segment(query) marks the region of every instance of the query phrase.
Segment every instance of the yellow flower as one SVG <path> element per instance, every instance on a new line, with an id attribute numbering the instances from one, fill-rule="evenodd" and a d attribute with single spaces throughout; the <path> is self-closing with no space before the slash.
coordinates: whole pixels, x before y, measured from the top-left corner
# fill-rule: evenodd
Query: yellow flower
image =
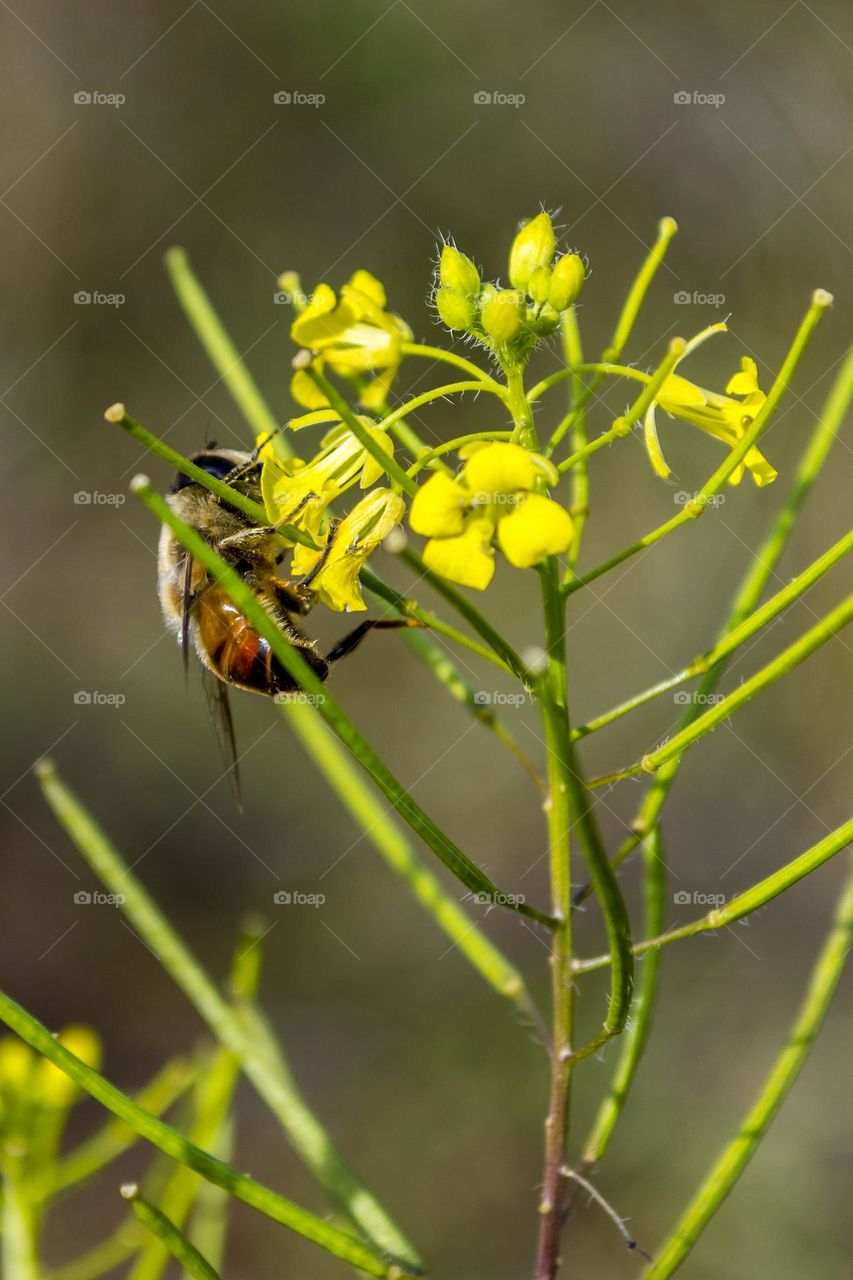
<path id="1" fill-rule="evenodd" d="M 36 1068 L 34 1090 L 40 1101 L 46 1105 L 61 1108 L 67 1107 L 79 1093 L 78 1087 L 73 1080 L 47 1059 L 40 1059 Z M 88 1066 L 97 1069 L 101 1059 L 101 1045 L 99 1037 L 91 1028 L 81 1025 L 72 1025 L 61 1031 L 58 1037 L 60 1043 Z"/>
<path id="2" fill-rule="evenodd" d="M 384 474 L 379 464 L 330 409 L 301 416 L 289 424 L 292 430 L 322 422 L 333 422 L 338 424 L 322 438 L 320 451 L 308 462 L 298 459 L 284 459 L 275 452 L 275 439 L 264 437 L 259 456 L 262 460 L 261 488 L 265 506 L 272 523 L 286 522 L 304 530 L 317 539 L 326 509 L 338 496 L 357 483 L 367 489 Z M 393 456 L 393 442 L 370 418 L 360 417 L 361 422 L 384 451 Z"/>
<path id="3" fill-rule="evenodd" d="M 359 269 L 341 289 L 339 297 L 327 283 L 318 285 L 307 305 L 294 320 L 290 335 L 298 345 L 315 352 L 315 366 L 321 371 L 326 364 L 336 373 L 359 380 L 361 401 L 368 408 L 378 408 L 387 398 L 391 384 L 402 359 L 401 345 L 412 338 L 412 332 L 401 318 L 385 310 L 386 296 L 383 285 L 368 272 Z M 291 383 L 291 391 L 297 402 L 310 409 L 322 408 L 328 403 L 305 371 L 297 371 Z"/>
<path id="4" fill-rule="evenodd" d="M 438 574 L 459 584 L 481 590 L 488 586 L 494 572 L 494 539 L 510 563 L 519 568 L 533 567 L 550 555 L 565 553 L 575 533 L 571 517 L 560 504 L 535 490 L 543 483 L 556 485 L 559 474 L 548 460 L 513 443 L 500 442 L 475 445 L 464 451 L 465 463 L 457 478 L 437 471 L 416 493 L 408 519 L 412 530 L 429 538 L 424 551 L 424 562 Z"/>
<path id="5" fill-rule="evenodd" d="M 748 357 L 742 357 L 740 370 L 728 382 L 725 395 L 706 390 L 673 373 L 665 381 L 645 416 L 645 443 L 653 468 L 660 477 L 668 478 L 670 470 L 663 456 L 657 434 L 654 409 L 658 406 L 669 415 L 691 423 L 733 448 L 742 438 L 767 398 L 759 388 L 756 362 Z M 749 470 L 756 485 L 762 487 L 772 482 L 778 474 L 758 449 L 753 446 L 729 478 L 729 484 L 739 484 L 745 469 Z M 684 353 L 677 364 L 711 336 L 728 329 L 724 322 L 707 327 L 686 344 Z"/>
<path id="6" fill-rule="evenodd" d="M 337 611 L 360 611 L 366 609 L 359 579 L 360 570 L 368 557 L 384 540 L 401 521 L 405 508 L 404 500 L 390 489 L 376 489 L 362 499 L 345 518 L 332 526 L 321 552 L 298 546 L 293 557 L 292 572 L 300 576 L 310 573 L 322 558 L 322 564 L 311 583 L 311 587 L 325 606 Z"/>

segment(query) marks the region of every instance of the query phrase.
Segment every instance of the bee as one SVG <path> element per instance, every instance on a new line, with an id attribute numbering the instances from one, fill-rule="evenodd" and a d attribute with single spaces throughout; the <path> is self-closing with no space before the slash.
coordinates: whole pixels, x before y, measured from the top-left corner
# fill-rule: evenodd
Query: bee
<path id="1" fill-rule="evenodd" d="M 192 646 L 202 666 L 202 679 L 231 781 L 239 797 L 239 781 L 233 721 L 228 696 L 228 686 L 271 697 L 297 692 L 300 686 L 278 660 L 269 645 L 200 562 L 186 551 L 165 524 L 161 532 L 158 560 L 158 593 L 165 624 L 178 638 L 186 671 Z M 220 556 L 242 577 L 277 627 L 321 681 L 327 680 L 332 664 L 353 651 L 370 630 L 413 625 L 409 619 L 364 620 L 323 655 L 316 642 L 302 631 L 295 620 L 309 613 L 316 599 L 310 583 L 325 563 L 323 554 L 306 577 L 293 581 L 281 577 L 280 565 L 285 553 L 274 526 L 263 526 L 181 473 L 177 474 L 167 501 L 177 515 L 199 533 Z M 260 482 L 261 460 L 254 454 L 210 446 L 190 459 L 199 467 L 261 504 Z M 324 551 L 327 556 L 334 536 L 333 526 Z"/>

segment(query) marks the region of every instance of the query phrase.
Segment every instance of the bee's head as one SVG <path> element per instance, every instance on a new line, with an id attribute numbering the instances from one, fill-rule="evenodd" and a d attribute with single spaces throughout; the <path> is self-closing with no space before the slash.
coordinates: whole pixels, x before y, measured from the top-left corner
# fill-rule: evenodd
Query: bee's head
<path id="1" fill-rule="evenodd" d="M 251 456 L 245 453 L 231 450 L 211 448 L 191 456 L 190 461 L 215 478 L 224 481 L 235 469 L 244 465 L 251 460 Z M 189 477 L 178 471 L 171 489 L 171 493 L 177 493 L 189 485 L 196 483 Z"/>

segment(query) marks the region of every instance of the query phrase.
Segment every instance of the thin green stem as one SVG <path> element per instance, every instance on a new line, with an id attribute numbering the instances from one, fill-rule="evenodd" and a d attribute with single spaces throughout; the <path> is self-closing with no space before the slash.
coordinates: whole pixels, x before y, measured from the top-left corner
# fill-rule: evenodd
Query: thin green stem
<path id="1" fill-rule="evenodd" d="M 398 405 L 382 418 L 379 424 L 384 430 L 390 430 L 413 412 L 438 399 L 443 399 L 450 395 L 468 392 L 484 392 L 504 398 L 499 388 L 491 382 L 475 381 L 468 380 L 452 383 L 431 389 Z"/>
<path id="2" fill-rule="evenodd" d="M 694 658 L 689 664 L 668 678 L 645 690 L 574 730 L 575 738 L 584 737 L 610 724 L 683 682 L 705 674 L 724 661 L 737 649 L 799 599 L 834 566 L 853 550 L 853 530 L 837 542 L 763 605 L 730 630 L 710 649 Z M 683 694 L 683 702 L 692 701 L 691 695 Z"/>
<path id="3" fill-rule="evenodd" d="M 734 1138 L 725 1147 L 678 1223 L 643 1274 L 645 1280 L 666 1280 L 673 1275 L 693 1248 L 707 1225 L 734 1187 L 772 1123 L 796 1080 L 819 1034 L 844 969 L 853 939 L 853 878 L 851 874 L 840 900 L 832 928 L 812 971 L 806 995 L 783 1048 Z"/>
<path id="4" fill-rule="evenodd" d="M 407 547 L 400 552 L 400 558 L 452 606 L 486 642 L 513 674 L 529 689 L 534 683 L 534 678 L 515 651 L 482 614 L 464 595 L 445 579 L 431 570 L 416 551 Z"/>
<path id="5" fill-rule="evenodd" d="M 128 1218 L 103 1241 L 71 1261 L 47 1272 L 47 1280 L 97 1280 L 132 1258 L 141 1246 L 140 1227 L 135 1219 Z"/>
<path id="6" fill-rule="evenodd" d="M 393 456 L 384 449 L 371 433 L 334 385 L 311 362 L 311 352 L 301 351 L 294 357 L 293 366 L 306 374 L 316 386 L 364 449 L 401 490 L 411 496 L 417 491 L 417 486 Z"/>
<path id="7" fill-rule="evenodd" d="M 300 689 L 314 698 L 322 716 L 367 772 L 392 805 L 441 860 L 471 892 L 490 896 L 497 903 L 546 925 L 550 924 L 550 917 L 502 892 L 425 813 L 373 750 L 298 651 L 277 628 L 252 589 L 237 572 L 222 559 L 199 533 L 177 517 L 168 504 L 145 477 L 136 477 L 131 488 L 160 522 L 167 525 L 184 548 L 211 574 L 261 637 L 267 640 L 275 656 Z"/>
<path id="8" fill-rule="evenodd" d="M 174 246 L 165 253 L 165 265 L 178 299 L 188 319 L 220 377 L 224 381 L 238 408 L 252 428 L 255 435 L 266 435 L 276 432 L 280 425 L 270 410 L 247 369 L 243 359 L 224 327 L 210 300 L 191 268 L 185 250 Z"/>
<path id="9" fill-rule="evenodd" d="M 406 1274 L 417 1274 L 417 1268 L 392 1262 L 364 1244 L 193 1145 L 172 1128 L 143 1110 L 130 1099 L 68 1050 L 42 1024 L 4 993 L 0 992 L 0 1019 L 34 1049 L 45 1057 L 104 1107 L 132 1127 L 142 1137 L 170 1157 L 192 1168 L 207 1180 L 228 1190 L 230 1194 L 334 1255 L 374 1276 L 389 1277 L 397 1264 Z"/>
<path id="10" fill-rule="evenodd" d="M 512 414 L 515 426 L 514 439 L 524 447 L 535 451 L 539 446 L 532 405 L 532 399 L 527 396 L 524 386 L 524 367 L 511 367 L 506 369 L 508 406 Z"/>
<path id="11" fill-rule="evenodd" d="M 585 406 L 581 401 L 584 389 L 582 378 L 578 374 L 571 379 L 570 400 L 573 413 L 572 440 L 574 463 L 570 480 L 570 510 L 574 523 L 574 537 L 567 553 L 568 571 L 573 574 L 578 561 L 589 512 L 589 475 L 585 451 L 588 445 L 588 438 Z M 563 314 L 561 330 L 562 349 L 566 364 L 571 367 L 581 364 L 583 360 L 582 342 L 576 310 L 573 306 Z"/>
<path id="12" fill-rule="evenodd" d="M 401 349 L 403 355 L 440 362 L 454 366 L 466 372 L 480 382 L 489 385 L 497 394 L 504 395 L 506 390 L 483 369 L 475 363 L 450 351 L 428 345 L 415 343 L 403 343 Z"/>
<path id="13" fill-rule="evenodd" d="M 576 362 L 549 375 L 531 388 L 528 397 L 531 403 L 535 403 L 544 394 L 555 386 L 569 380 L 574 380 L 579 374 L 592 373 L 598 376 L 599 381 L 608 376 L 627 378 L 645 383 L 649 380 L 650 375 L 635 367 L 611 362 Z M 559 434 L 559 442 L 573 423 L 575 410 L 572 409 L 567 416 L 570 421 L 563 420 L 557 430 Z M 575 409 L 584 409 L 593 388 L 588 386 L 583 389 L 586 393 Z M 556 444 L 553 436 L 544 452 L 551 453 Z"/>
<path id="14" fill-rule="evenodd" d="M 670 242 L 679 229 L 673 217 L 665 216 L 658 223 L 657 238 L 632 285 L 618 319 L 610 345 L 603 356 L 604 360 L 618 360 L 627 343 L 648 290 L 665 256 Z"/>
<path id="15" fill-rule="evenodd" d="M 521 974 L 501 953 L 427 868 L 376 797 L 367 787 L 333 734 L 311 711 L 310 706 L 295 701 L 280 704 L 282 713 L 308 754 L 326 778 L 335 794 L 392 870 L 406 881 L 414 896 L 432 917 L 438 926 L 493 989 L 510 1000 L 528 1017 L 532 1016 L 538 1027 L 541 1022 L 534 1009 Z"/>
<path id="16" fill-rule="evenodd" d="M 714 909 L 701 918 L 652 938 L 645 939 L 634 946 L 634 956 L 640 956 L 669 944 L 704 932 L 719 930 L 763 907 L 843 850 L 853 842 L 853 819 L 850 819 L 808 850 L 721 907 Z M 605 967 L 610 961 L 609 954 L 575 961 L 575 973 L 586 973 Z"/>
<path id="17" fill-rule="evenodd" d="M 3 1195 L 0 1240 L 0 1259 L 3 1265 L 1 1274 L 9 1280 L 40 1280 L 42 1274 L 38 1254 L 38 1213 L 30 1198 L 22 1167 L 23 1162 L 15 1150 L 4 1154 L 4 1166 L 2 1176 Z"/>
<path id="18" fill-rule="evenodd" d="M 136 879 L 103 832 L 58 775 L 52 763 L 42 760 L 37 767 L 40 784 L 54 813 L 92 869 L 110 891 L 120 896 L 121 910 L 165 970 L 209 1026 L 218 1040 L 241 1058 L 242 1069 L 281 1124 L 298 1154 L 336 1205 L 372 1240 L 380 1249 L 417 1261 L 415 1251 L 372 1195 L 350 1171 L 320 1123 L 306 1105 L 291 1076 L 273 1070 L 266 1055 L 261 1053 L 240 1019 Z"/>
<path id="19" fill-rule="evenodd" d="M 589 584 L 630 558 L 654 545 L 664 537 L 703 514 L 711 504 L 711 499 L 716 496 L 756 443 L 788 388 L 815 328 L 832 302 L 832 296 L 823 290 L 815 290 L 811 305 L 802 322 L 783 363 L 782 367 L 763 404 L 737 444 L 731 449 L 722 463 L 694 496 L 677 515 L 651 531 L 613 557 L 568 584 L 565 591 L 570 594 Z"/>
<path id="20" fill-rule="evenodd" d="M 420 470 L 429 465 L 435 460 L 468 444 L 481 441 L 501 441 L 512 440 L 515 431 L 486 431 L 467 434 L 443 443 L 430 449 L 424 454 L 409 468 L 408 473 L 411 477 L 416 476 Z"/>
<path id="21" fill-rule="evenodd" d="M 122 1187 L 122 1195 L 129 1200 L 135 1217 L 161 1246 L 166 1258 L 173 1257 L 193 1280 L 220 1280 L 216 1271 L 166 1214 L 143 1198 L 135 1184 Z"/>

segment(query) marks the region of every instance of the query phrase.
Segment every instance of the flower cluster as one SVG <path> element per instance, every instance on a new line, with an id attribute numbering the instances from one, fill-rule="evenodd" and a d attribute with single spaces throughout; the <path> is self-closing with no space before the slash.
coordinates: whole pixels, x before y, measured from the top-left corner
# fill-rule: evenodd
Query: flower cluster
<path id="1" fill-rule="evenodd" d="M 64 1128 L 68 1110 L 78 1095 L 77 1088 L 70 1078 L 16 1037 L 0 1038 L 0 1160 L 4 1151 L 18 1150 L 25 1161 L 52 1159 Z M 59 1042 L 89 1066 L 97 1068 L 100 1061 L 100 1041 L 89 1027 L 75 1025 L 66 1028 L 57 1035 Z"/>
<path id="2" fill-rule="evenodd" d="M 584 264 L 579 256 L 573 253 L 558 255 L 556 237 L 550 215 L 543 211 L 523 226 L 514 239 L 509 256 L 509 279 L 511 288 L 500 288 L 497 283 L 483 283 L 473 261 L 451 244 L 446 244 L 441 252 L 438 285 L 433 299 L 440 318 L 450 330 L 464 331 L 497 353 L 522 361 L 536 341 L 556 331 L 562 315 L 577 299 L 585 278 Z"/>
<path id="3" fill-rule="evenodd" d="M 570 514 L 558 503 L 538 490 L 559 480 L 556 468 L 543 457 L 512 443 L 477 444 L 462 450 L 466 462 L 456 478 L 438 471 L 417 490 L 408 519 L 412 530 L 429 538 L 424 551 L 424 561 L 431 569 L 447 579 L 472 588 L 485 589 L 494 574 L 494 546 L 495 542 L 510 563 L 518 568 L 528 568 L 540 563 L 548 556 L 567 552 L 575 532 Z"/>

